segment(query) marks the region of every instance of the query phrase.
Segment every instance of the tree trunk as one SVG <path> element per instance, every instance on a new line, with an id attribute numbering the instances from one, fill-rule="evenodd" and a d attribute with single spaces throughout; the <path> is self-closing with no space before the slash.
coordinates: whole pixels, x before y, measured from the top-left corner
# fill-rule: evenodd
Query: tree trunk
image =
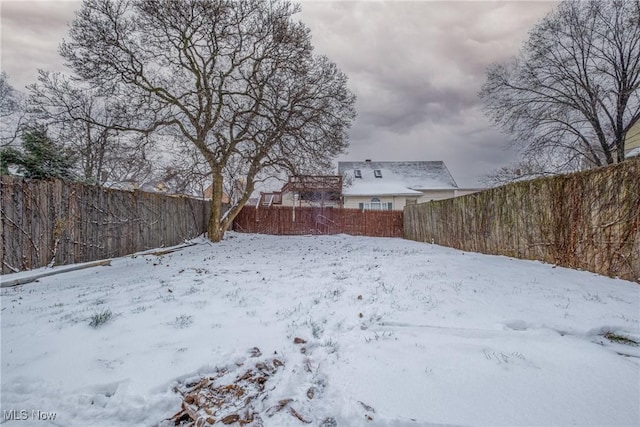
<path id="1" fill-rule="evenodd" d="M 221 227 L 222 209 L 223 185 L 223 175 L 217 170 L 213 175 L 211 207 L 211 213 L 208 225 L 208 238 L 214 242 L 219 242 L 223 239 L 225 230 Z"/>
<path id="2" fill-rule="evenodd" d="M 615 145 L 616 149 L 617 159 L 617 163 L 619 163 L 625 160 L 625 136 L 624 135 L 618 137 Z"/>

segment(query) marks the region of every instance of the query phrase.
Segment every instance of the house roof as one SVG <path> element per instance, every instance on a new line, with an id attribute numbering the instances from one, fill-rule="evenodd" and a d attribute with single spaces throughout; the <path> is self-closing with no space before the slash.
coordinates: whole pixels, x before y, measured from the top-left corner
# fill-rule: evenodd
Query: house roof
<path id="1" fill-rule="evenodd" d="M 365 161 L 363 162 L 339 162 L 338 166 L 339 174 L 346 177 L 343 195 L 420 195 L 422 190 L 446 190 L 459 188 L 443 161 L 402 161 L 398 162 L 384 161 Z M 355 177 L 355 170 L 360 170 L 360 178 Z M 375 177 L 378 170 L 380 177 Z M 346 185 L 349 181 L 352 185 Z"/>
<path id="2" fill-rule="evenodd" d="M 333 192 L 340 194 L 342 190 L 342 181 L 343 177 L 340 175 L 301 175 L 299 176 L 290 176 L 288 181 L 282 188 L 281 192 L 306 191 L 324 191 Z"/>
<path id="3" fill-rule="evenodd" d="M 640 156 L 640 146 L 629 151 L 625 156 L 625 157 L 629 158 L 633 157 Z"/>

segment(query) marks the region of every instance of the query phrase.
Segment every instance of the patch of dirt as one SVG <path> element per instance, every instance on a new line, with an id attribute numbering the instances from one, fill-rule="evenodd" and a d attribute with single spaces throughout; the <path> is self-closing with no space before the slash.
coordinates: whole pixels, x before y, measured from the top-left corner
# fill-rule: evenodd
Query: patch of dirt
<path id="1" fill-rule="evenodd" d="M 267 383 L 285 364 L 280 358 L 272 357 L 253 362 L 249 365 L 238 364 L 238 373 L 234 379 L 228 369 L 220 369 L 212 375 L 193 381 L 175 386 L 174 391 L 183 397 L 180 411 L 166 421 L 172 421 L 175 426 L 197 427 L 219 425 L 233 425 L 261 427 L 263 425 L 262 416 L 270 417 L 284 410 L 292 416 L 304 423 L 311 423 L 307 419 L 291 406 L 293 399 L 282 399 L 276 404 L 265 409 L 265 402 L 268 398 L 268 393 L 274 387 L 267 387 Z M 262 353 L 255 347 L 249 350 L 250 357 L 256 357 Z"/>
<path id="2" fill-rule="evenodd" d="M 608 332 L 603 335 L 603 336 L 609 340 L 616 343 L 633 346 L 639 346 L 640 344 L 632 339 L 612 332 Z"/>

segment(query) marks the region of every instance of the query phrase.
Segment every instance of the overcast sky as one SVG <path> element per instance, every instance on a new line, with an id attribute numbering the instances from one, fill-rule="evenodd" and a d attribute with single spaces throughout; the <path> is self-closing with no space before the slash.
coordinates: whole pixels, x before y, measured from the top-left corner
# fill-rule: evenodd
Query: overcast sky
<path id="1" fill-rule="evenodd" d="M 513 160 L 508 138 L 493 130 L 481 111 L 477 95 L 484 80 L 486 67 L 492 62 L 503 61 L 517 53 L 531 28 L 556 6 L 557 2 L 537 1 L 304 1 L 299 18 L 310 27 L 317 52 L 328 55 L 349 76 L 351 89 L 356 93 L 358 117 L 352 127 L 349 153 L 338 160 L 444 160 L 459 186 L 476 186 L 478 178 Z M 9 74 L 9 81 L 16 89 L 23 90 L 25 85 L 35 82 L 38 69 L 63 70 L 64 65 L 56 50 L 80 4 L 76 1 L 24 1 L 0 0 L 1 26 L 1 69 Z"/>

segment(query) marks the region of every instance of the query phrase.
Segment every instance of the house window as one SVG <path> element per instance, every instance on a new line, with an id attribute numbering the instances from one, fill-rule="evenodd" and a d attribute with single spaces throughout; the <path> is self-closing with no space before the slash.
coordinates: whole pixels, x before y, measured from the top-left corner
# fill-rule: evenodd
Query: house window
<path id="1" fill-rule="evenodd" d="M 371 200 L 369 209 L 374 210 L 381 210 L 382 208 L 382 203 L 381 203 L 379 198 L 372 198 Z"/>
<path id="2" fill-rule="evenodd" d="M 355 178 L 362 178 L 362 175 L 361 170 L 356 169 L 355 171 L 354 169 L 354 174 Z"/>
<path id="3" fill-rule="evenodd" d="M 374 170 L 374 176 L 377 178 L 382 178 L 382 174 L 381 170 Z"/>
<path id="4" fill-rule="evenodd" d="M 359 203 L 359 210 L 392 210 L 394 205 L 390 202 L 381 202 L 379 198 L 372 198 L 370 202 Z"/>

